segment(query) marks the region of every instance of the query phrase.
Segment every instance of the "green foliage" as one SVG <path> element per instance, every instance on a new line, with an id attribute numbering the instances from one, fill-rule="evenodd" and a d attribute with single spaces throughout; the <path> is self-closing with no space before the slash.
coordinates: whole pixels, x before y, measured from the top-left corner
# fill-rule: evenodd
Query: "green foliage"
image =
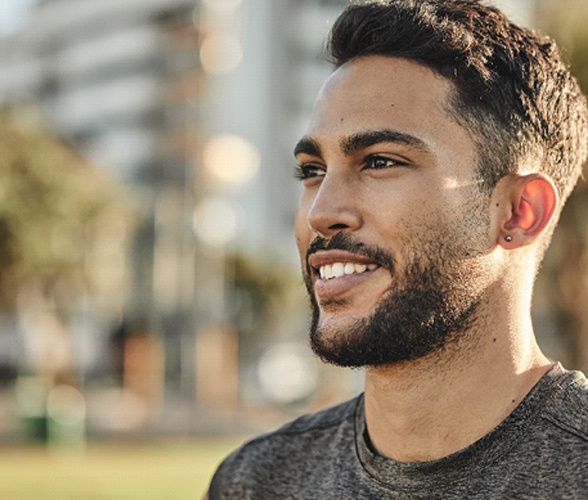
<path id="1" fill-rule="evenodd" d="M 588 273 L 588 194 L 588 185 L 585 180 L 581 180 L 566 205 L 555 233 L 551 247 L 545 258 L 542 275 L 543 289 L 548 296 L 545 302 L 554 309 L 558 333 L 566 346 L 566 364 L 569 368 L 588 370 L 588 322 L 585 312 L 588 299 L 588 291 L 586 277 Z M 545 4 L 539 19 L 542 31 L 553 37 L 561 47 L 572 72 L 577 79 L 584 92 L 588 94 L 588 3 L 584 0 L 554 0 Z"/>
<path id="2" fill-rule="evenodd" d="M 88 227 L 114 200 L 112 184 L 70 146 L 50 132 L 40 129 L 27 128 L 17 125 L 8 115 L 2 114 L 0 118 L 0 307 L 12 307 L 17 290 L 32 283 L 46 287 L 65 277 L 69 278 L 80 277 L 83 273 Z"/>
<path id="3" fill-rule="evenodd" d="M 242 289 L 247 290 L 254 294 L 259 305 L 260 309 L 270 306 L 270 302 L 277 299 L 280 302 L 287 290 L 289 285 L 288 278 L 292 278 L 292 271 L 283 264 L 276 263 L 275 259 L 271 259 L 266 256 L 257 258 L 242 254 L 237 254 L 229 258 L 229 265 L 233 270 L 233 274 L 234 286 L 238 289 Z M 296 285 L 301 280 L 296 279 Z"/>
<path id="4" fill-rule="evenodd" d="M 546 5 L 540 13 L 540 23 L 542 30 L 554 37 L 562 49 L 574 75 L 578 80 L 584 92 L 588 94 L 588 32 L 586 28 L 588 24 L 588 3 L 584 0 L 554 0 Z"/>

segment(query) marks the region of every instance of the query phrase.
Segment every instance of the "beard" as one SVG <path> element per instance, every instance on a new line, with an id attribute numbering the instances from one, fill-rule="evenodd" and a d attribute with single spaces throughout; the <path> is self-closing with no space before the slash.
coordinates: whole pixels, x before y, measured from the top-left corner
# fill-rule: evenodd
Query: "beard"
<path id="1" fill-rule="evenodd" d="M 343 328 L 320 326 L 320 307 L 313 292 L 310 269 L 307 264 L 305 281 L 310 297 L 312 312 L 310 339 L 312 350 L 325 362 L 344 367 L 381 366 L 416 360 L 440 352 L 451 344 L 456 345 L 465 338 L 481 303 L 482 294 L 481 279 L 488 279 L 488 272 L 479 263 L 479 258 L 468 256 L 465 250 L 443 246 L 443 238 L 438 238 L 423 245 L 419 254 L 415 256 L 401 273 L 394 260 L 385 250 L 363 245 L 344 233 L 339 233 L 330 239 L 316 238 L 310 246 L 308 255 L 321 249 L 341 249 L 371 258 L 391 273 L 393 282 L 370 316 L 358 320 Z"/>

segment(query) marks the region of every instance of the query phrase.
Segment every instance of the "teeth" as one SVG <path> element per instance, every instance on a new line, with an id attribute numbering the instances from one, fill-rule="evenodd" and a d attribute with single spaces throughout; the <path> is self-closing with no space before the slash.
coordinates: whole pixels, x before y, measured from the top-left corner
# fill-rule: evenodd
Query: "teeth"
<path id="1" fill-rule="evenodd" d="M 320 266 L 319 274 L 322 279 L 329 279 L 341 277 L 345 275 L 358 274 L 368 271 L 372 271 L 379 267 L 375 264 L 363 264 L 343 263 L 339 262 L 331 265 Z"/>
<path id="2" fill-rule="evenodd" d="M 341 263 L 334 263 L 332 267 L 332 276 L 336 278 L 341 277 L 345 275 L 345 265 Z"/>

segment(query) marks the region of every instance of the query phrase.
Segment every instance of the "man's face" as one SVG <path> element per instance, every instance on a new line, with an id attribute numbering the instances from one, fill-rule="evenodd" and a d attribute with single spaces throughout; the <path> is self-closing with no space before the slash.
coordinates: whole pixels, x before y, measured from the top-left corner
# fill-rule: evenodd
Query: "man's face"
<path id="1" fill-rule="evenodd" d="M 355 59 L 336 70 L 326 82 L 316 102 L 308 134 L 297 144 L 296 154 L 303 190 L 297 211 L 296 238 L 313 310 L 311 342 L 316 353 L 327 361 L 344 366 L 393 364 L 423 357 L 464 336 L 476 314 L 483 295 L 496 279 L 489 234 L 488 197 L 477 188 L 480 182 L 476 174 L 476 150 L 469 132 L 457 124 L 446 111 L 452 84 L 421 65 L 402 59 L 372 56 Z"/>

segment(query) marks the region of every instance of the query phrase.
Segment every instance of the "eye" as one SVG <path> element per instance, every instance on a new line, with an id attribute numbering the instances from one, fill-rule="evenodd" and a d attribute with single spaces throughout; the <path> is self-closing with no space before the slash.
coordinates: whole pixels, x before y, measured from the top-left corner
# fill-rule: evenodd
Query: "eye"
<path id="1" fill-rule="evenodd" d="M 394 159 L 387 157 L 374 155 L 367 158 L 364 165 L 364 168 L 376 170 L 380 170 L 397 167 L 406 166 L 409 164 L 398 159 Z"/>
<path id="2" fill-rule="evenodd" d="M 316 164 L 309 163 L 303 164 L 296 167 L 294 175 L 297 179 L 301 180 L 305 180 L 318 177 L 322 177 L 326 174 L 324 167 Z"/>

